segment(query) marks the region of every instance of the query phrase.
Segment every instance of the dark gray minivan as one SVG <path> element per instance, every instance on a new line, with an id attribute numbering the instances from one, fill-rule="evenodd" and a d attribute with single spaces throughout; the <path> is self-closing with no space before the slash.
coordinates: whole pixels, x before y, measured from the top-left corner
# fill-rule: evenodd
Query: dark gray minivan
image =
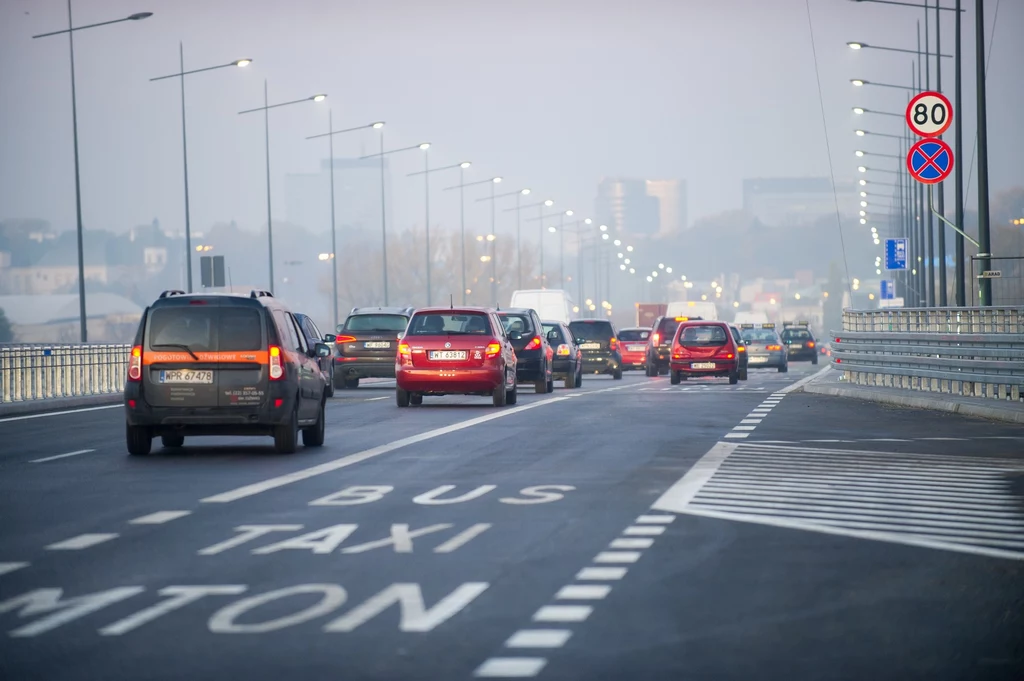
<path id="1" fill-rule="evenodd" d="M 332 354 L 329 346 L 319 342 L 310 347 L 293 314 L 267 291 L 252 291 L 248 296 L 236 294 L 186 294 L 180 291 L 166 291 L 144 312 L 132 348 L 124 396 L 128 453 L 143 456 L 151 451 L 153 437 L 160 437 L 164 447 L 182 447 L 186 436 L 265 434 L 273 437 L 278 453 L 294 453 L 297 448 L 299 431 L 305 446 L 320 446 L 324 443 L 326 380 L 318 359 Z"/>

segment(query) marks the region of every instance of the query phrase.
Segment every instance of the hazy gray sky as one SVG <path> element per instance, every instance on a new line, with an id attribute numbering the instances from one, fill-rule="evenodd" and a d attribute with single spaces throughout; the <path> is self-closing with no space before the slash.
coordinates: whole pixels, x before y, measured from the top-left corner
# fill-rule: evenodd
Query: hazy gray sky
<path id="1" fill-rule="evenodd" d="M 276 110 L 270 115 L 275 219 L 285 218 L 284 174 L 315 171 L 327 145 L 303 139 L 326 128 L 328 105 L 339 128 L 385 119 L 390 148 L 430 141 L 433 165 L 474 161 L 468 180 L 503 174 L 509 190 L 525 186 L 582 216 L 592 212 L 596 184 L 602 175 L 687 179 L 690 219 L 740 206 L 743 177 L 828 175 L 829 169 L 804 0 L 590 0 L 381 0 L 76 0 L 76 26 L 152 10 L 152 18 L 77 33 L 76 52 L 84 211 L 87 227 L 120 230 L 158 218 L 169 228 L 183 223 L 178 81 L 147 82 L 152 77 L 178 71 L 178 39 L 185 41 L 186 70 L 251 57 L 253 65 L 190 77 L 188 98 L 192 219 L 196 230 L 232 218 L 249 229 L 265 223 L 263 123 L 260 115 L 238 116 L 237 111 L 262 105 L 263 78 L 269 78 L 271 103 L 327 91 L 328 101 Z M 67 26 L 64 0 L 0 0 L 0 218 L 41 216 L 63 229 L 74 225 L 68 49 L 66 36 L 32 40 L 29 36 Z M 855 177 L 854 148 L 895 153 L 883 139 L 859 140 L 851 133 L 855 126 L 899 134 L 904 124 L 897 118 L 853 116 L 852 105 L 902 112 L 906 95 L 896 90 L 851 87 L 850 77 L 908 84 L 911 56 L 846 48 L 846 40 L 913 48 L 919 10 L 837 0 L 810 0 L 827 121 L 838 180 Z M 1024 184 L 1021 67 L 1024 63 L 1024 1 L 1001 0 L 988 79 L 992 188 Z M 422 225 L 422 182 L 403 175 L 422 166 L 419 151 L 394 159 L 395 226 Z M 970 148 L 975 128 L 973 11 L 964 20 L 966 147 Z M 456 224 L 456 196 L 437 191 L 432 200 L 432 222 Z M 338 140 L 336 155 L 355 155 L 377 143 L 370 132 Z M 952 13 L 944 12 L 943 52 L 953 53 Z M 952 60 L 945 60 L 944 91 L 952 92 Z M 997 1 L 985 0 L 990 27 Z"/>

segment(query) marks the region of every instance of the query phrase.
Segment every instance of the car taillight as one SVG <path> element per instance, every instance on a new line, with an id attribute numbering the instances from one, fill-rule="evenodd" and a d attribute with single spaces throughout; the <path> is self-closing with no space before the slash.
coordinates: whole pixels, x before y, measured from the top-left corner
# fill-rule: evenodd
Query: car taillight
<path id="1" fill-rule="evenodd" d="M 131 351 L 130 362 L 128 373 L 128 380 L 132 382 L 137 382 L 141 381 L 142 375 L 142 346 L 134 346 Z"/>
<path id="2" fill-rule="evenodd" d="M 281 355 L 281 348 L 272 344 L 269 348 L 269 376 L 270 380 L 282 380 L 284 377 L 284 368 Z"/>
<path id="3" fill-rule="evenodd" d="M 809 341 L 808 343 L 807 341 L 806 347 L 811 348 L 815 347 L 815 342 L 813 341 Z"/>
<path id="4" fill-rule="evenodd" d="M 408 343 L 399 343 L 398 348 L 398 359 L 403 366 L 412 366 L 411 348 Z"/>
<path id="5" fill-rule="evenodd" d="M 609 341 L 609 349 L 615 351 L 613 350 L 617 350 L 618 344 L 618 342 L 616 338 L 612 337 Z"/>
<path id="6" fill-rule="evenodd" d="M 727 350 L 720 350 L 716 355 L 717 358 L 732 359 L 734 358 L 734 353 L 730 352 Z"/>
<path id="7" fill-rule="evenodd" d="M 342 336 L 337 336 L 335 343 L 337 344 L 356 342 L 356 338 L 352 336 L 348 335 L 344 335 Z"/>
<path id="8" fill-rule="evenodd" d="M 501 352 L 501 346 L 498 342 L 493 342 L 488 344 L 485 350 L 485 357 L 488 359 L 492 359 L 498 356 Z"/>
<path id="9" fill-rule="evenodd" d="M 652 337 L 653 345 L 657 346 L 658 345 L 660 344 L 660 334 L 658 333 L 654 333 Z"/>
<path id="10" fill-rule="evenodd" d="M 737 348 L 737 352 L 741 353 L 746 351 L 746 347 L 744 346 L 738 346 Z"/>
<path id="11" fill-rule="evenodd" d="M 571 350 L 570 346 L 566 344 L 560 344 L 557 349 L 557 354 L 560 356 L 567 356 L 570 354 Z"/>
<path id="12" fill-rule="evenodd" d="M 767 345 L 766 348 L 767 351 L 778 351 L 782 349 L 782 345 Z"/>
<path id="13" fill-rule="evenodd" d="M 524 350 L 535 350 L 541 348 L 541 338 L 538 336 L 534 336 L 525 347 Z"/>

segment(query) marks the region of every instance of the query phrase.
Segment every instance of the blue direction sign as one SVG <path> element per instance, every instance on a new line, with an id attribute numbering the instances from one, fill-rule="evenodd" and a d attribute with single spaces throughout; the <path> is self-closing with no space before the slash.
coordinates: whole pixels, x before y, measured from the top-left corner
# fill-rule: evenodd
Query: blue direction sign
<path id="1" fill-rule="evenodd" d="M 885 270 L 908 270 L 908 238 L 891 238 L 886 240 L 885 253 Z"/>
<path id="2" fill-rule="evenodd" d="M 882 300 L 891 300 L 895 298 L 895 286 L 893 280 L 881 280 L 881 285 L 880 296 Z"/>
<path id="3" fill-rule="evenodd" d="M 954 160 L 952 149 L 941 139 L 928 138 L 919 141 L 910 148 L 907 158 L 907 167 L 911 175 L 918 181 L 924 184 L 936 184 L 946 179 L 953 170 Z"/>

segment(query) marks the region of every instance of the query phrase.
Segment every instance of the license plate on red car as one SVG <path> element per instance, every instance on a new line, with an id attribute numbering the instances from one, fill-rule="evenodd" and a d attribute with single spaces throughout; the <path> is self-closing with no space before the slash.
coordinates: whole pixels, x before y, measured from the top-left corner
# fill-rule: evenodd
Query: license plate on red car
<path id="1" fill-rule="evenodd" d="M 443 350 L 445 351 L 430 351 L 429 356 L 430 360 L 451 361 L 465 360 L 467 356 L 467 352 L 465 351 Z"/>
<path id="2" fill-rule="evenodd" d="M 695 363 L 691 363 L 691 369 L 715 369 L 717 365 L 713 362 L 697 362 Z"/>
<path id="3" fill-rule="evenodd" d="M 645 351 L 646 347 L 645 345 L 627 345 L 627 352 L 641 352 Z"/>

